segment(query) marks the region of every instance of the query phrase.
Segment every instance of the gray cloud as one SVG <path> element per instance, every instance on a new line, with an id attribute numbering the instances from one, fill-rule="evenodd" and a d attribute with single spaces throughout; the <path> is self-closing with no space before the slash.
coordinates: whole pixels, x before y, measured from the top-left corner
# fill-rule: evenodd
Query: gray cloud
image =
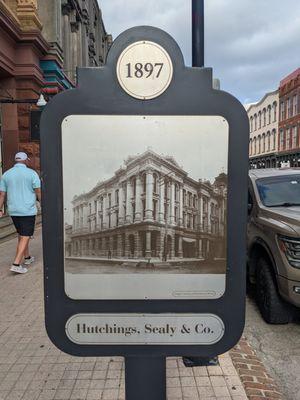
<path id="1" fill-rule="evenodd" d="M 277 88 L 282 78 L 300 66 L 298 46 L 298 40 L 300 36 L 300 0 L 206 0 L 206 20 L 205 24 L 206 38 L 206 66 L 214 67 L 214 75 L 221 79 L 222 88 L 238 97 L 243 102 L 250 102 L 259 100 L 265 92 Z M 159 27 L 170 33 L 178 42 L 183 52 L 187 65 L 191 65 L 191 0 L 166 0 L 162 1 L 152 0 L 99 0 L 107 30 L 115 37 L 124 30 L 130 27 L 138 25 L 151 25 Z"/>

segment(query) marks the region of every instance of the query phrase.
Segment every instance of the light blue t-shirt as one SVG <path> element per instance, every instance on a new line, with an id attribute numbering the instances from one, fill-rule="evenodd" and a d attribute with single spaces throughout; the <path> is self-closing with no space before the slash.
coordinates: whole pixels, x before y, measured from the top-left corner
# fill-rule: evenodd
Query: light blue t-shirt
<path id="1" fill-rule="evenodd" d="M 26 166 L 25 164 L 17 163 L 14 167 L 5 172 L 0 182 L 0 191 L 6 192 L 7 198 L 8 214 L 11 216 L 32 216 L 37 214 L 36 199 L 36 195 L 35 190 L 41 187 L 39 176 L 36 172 Z"/>

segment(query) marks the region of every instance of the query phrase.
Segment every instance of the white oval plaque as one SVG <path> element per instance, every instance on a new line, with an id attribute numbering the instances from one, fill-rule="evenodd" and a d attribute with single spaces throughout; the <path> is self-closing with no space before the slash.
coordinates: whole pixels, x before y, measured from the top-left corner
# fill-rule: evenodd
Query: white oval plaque
<path id="1" fill-rule="evenodd" d="M 172 345 L 209 345 L 217 343 L 223 337 L 225 329 L 223 321 L 215 315 L 207 314 L 133 314 L 78 314 L 71 317 L 66 324 L 66 333 L 70 340 L 77 344 L 93 345 L 97 344 L 102 345 L 120 344 L 129 345 L 155 345 L 159 344 Z"/>
<path id="2" fill-rule="evenodd" d="M 170 57 L 166 50 L 156 43 L 148 41 L 140 41 L 134 43 L 126 48 L 121 54 L 117 63 L 117 77 L 122 88 L 130 95 L 136 98 L 146 100 L 155 98 L 161 95 L 170 85 L 173 75 L 173 65 Z"/>

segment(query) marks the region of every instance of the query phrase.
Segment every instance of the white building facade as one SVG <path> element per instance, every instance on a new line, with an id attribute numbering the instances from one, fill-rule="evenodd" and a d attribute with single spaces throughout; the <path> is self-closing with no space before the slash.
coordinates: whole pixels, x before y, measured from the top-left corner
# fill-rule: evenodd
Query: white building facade
<path id="1" fill-rule="evenodd" d="M 276 156 L 278 152 L 279 103 L 279 92 L 277 90 L 266 94 L 258 103 L 250 105 L 247 110 L 250 126 L 249 156 L 250 158 L 250 168 L 263 168 L 276 167 Z"/>
<path id="2" fill-rule="evenodd" d="M 144 154 L 128 158 L 124 166 L 117 171 L 111 179 L 98 184 L 88 193 L 75 197 L 73 201 L 73 222 L 71 238 L 66 246 L 66 255 L 74 257 L 102 257 L 146 259 L 157 258 L 163 260 L 179 258 L 225 258 L 226 236 L 227 174 L 221 173 L 212 185 L 209 181 L 197 181 L 189 177 L 187 172 L 182 169 L 172 157 L 161 156 L 149 149 Z"/>

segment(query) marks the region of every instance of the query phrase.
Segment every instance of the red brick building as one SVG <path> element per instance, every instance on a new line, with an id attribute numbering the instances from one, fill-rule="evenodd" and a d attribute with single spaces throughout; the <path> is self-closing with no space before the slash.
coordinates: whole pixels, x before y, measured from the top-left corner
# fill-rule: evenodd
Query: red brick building
<path id="1" fill-rule="evenodd" d="M 285 165 L 300 167 L 300 68 L 291 73 L 280 82 L 279 93 L 279 102 L 280 106 L 279 117 L 278 154 L 278 165 L 287 164 Z"/>
<path id="2" fill-rule="evenodd" d="M 43 72 L 40 67 L 40 60 L 49 52 L 49 45 L 43 37 L 41 31 L 42 26 L 38 18 L 35 3 L 31 1 L 24 1 L 0 0 L 0 98 L 2 153 L 2 164 L 4 171 L 14 164 L 14 154 L 18 151 L 25 151 L 31 155 L 34 169 L 39 169 L 39 145 L 30 140 L 30 111 L 38 108 L 35 104 L 44 86 Z"/>

